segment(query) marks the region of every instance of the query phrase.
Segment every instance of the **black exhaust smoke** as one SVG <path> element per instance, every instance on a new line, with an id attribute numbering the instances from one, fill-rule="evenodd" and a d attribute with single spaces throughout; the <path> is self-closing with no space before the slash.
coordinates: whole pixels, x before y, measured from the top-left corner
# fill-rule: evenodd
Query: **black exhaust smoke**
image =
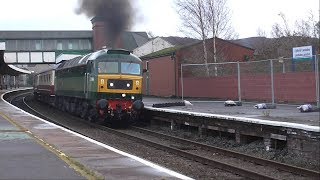
<path id="1" fill-rule="evenodd" d="M 97 17 L 103 21 L 105 25 L 106 35 L 107 40 L 109 45 L 114 46 L 117 40 L 120 36 L 122 32 L 130 29 L 132 24 L 132 20 L 135 14 L 131 4 L 132 0 L 78 0 L 79 7 L 75 10 L 77 14 L 85 14 L 88 18 L 92 18 Z"/>

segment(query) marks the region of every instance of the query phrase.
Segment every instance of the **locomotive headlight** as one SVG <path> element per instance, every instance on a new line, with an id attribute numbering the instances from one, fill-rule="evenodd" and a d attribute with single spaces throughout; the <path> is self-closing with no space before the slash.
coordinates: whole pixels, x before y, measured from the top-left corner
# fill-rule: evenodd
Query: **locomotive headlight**
<path id="1" fill-rule="evenodd" d="M 109 84 L 111 88 L 112 87 L 114 86 L 114 83 L 111 83 Z"/>
<path id="2" fill-rule="evenodd" d="M 132 96 L 131 99 L 134 100 L 135 98 L 136 97 Z"/>
<path id="3" fill-rule="evenodd" d="M 127 83 L 127 87 L 130 87 L 130 85 L 131 84 Z"/>
<path id="4" fill-rule="evenodd" d="M 126 98 L 126 94 L 122 94 L 123 99 L 125 96 Z"/>

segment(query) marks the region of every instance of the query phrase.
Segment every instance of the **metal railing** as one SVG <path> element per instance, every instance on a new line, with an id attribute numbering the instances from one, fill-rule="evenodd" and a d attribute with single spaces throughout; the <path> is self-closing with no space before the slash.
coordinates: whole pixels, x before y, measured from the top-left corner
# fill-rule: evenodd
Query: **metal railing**
<path id="1" fill-rule="evenodd" d="M 294 60 L 291 58 L 285 58 L 271 59 L 258 61 L 236 62 L 213 63 L 203 64 L 181 64 L 180 74 L 181 96 L 183 100 L 186 97 L 190 97 L 188 90 L 184 87 L 191 87 L 187 83 L 191 77 L 195 83 L 195 79 L 206 79 L 208 83 L 225 76 L 234 80 L 232 82 L 237 81 L 237 84 L 233 85 L 237 87 L 237 97 L 239 101 L 246 100 L 255 100 L 251 95 L 256 90 L 261 90 L 261 86 L 265 87 L 263 96 L 268 96 L 266 99 L 270 100 L 272 104 L 279 102 L 300 102 L 300 101 L 316 103 L 320 108 L 319 99 L 319 55 L 314 55 L 311 60 L 300 61 Z M 299 90 L 302 91 L 301 87 L 304 87 L 308 93 L 304 99 L 294 97 L 290 98 L 284 96 L 294 96 Z M 198 97 L 203 97 L 199 86 Z M 209 98 L 220 98 L 213 94 Z M 285 89 L 286 87 L 289 95 L 286 95 Z M 207 74 L 207 70 L 209 70 L 209 75 Z M 294 77 L 297 80 L 295 84 Z M 196 95 L 193 93 L 192 98 Z M 314 90 L 310 90 L 310 88 L 314 88 Z"/>

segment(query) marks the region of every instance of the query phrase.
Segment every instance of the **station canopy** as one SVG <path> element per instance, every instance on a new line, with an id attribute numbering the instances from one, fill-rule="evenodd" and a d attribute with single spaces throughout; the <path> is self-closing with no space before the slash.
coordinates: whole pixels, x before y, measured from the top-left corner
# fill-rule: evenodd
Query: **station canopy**
<path id="1" fill-rule="evenodd" d="M 30 71 L 19 68 L 13 65 L 9 65 L 5 63 L 4 58 L 4 50 L 1 50 L 0 48 L 0 75 L 6 75 L 17 76 L 21 74 L 31 74 L 31 72 Z"/>

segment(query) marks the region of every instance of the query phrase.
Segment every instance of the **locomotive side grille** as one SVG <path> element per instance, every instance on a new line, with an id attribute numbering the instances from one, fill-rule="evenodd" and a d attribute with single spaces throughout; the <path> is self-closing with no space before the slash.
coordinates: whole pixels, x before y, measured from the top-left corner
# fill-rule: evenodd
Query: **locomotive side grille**
<path id="1" fill-rule="evenodd" d="M 133 81 L 131 80 L 122 80 L 110 79 L 107 81 L 107 85 L 108 89 L 117 89 L 128 90 L 132 90 L 133 86 Z"/>

